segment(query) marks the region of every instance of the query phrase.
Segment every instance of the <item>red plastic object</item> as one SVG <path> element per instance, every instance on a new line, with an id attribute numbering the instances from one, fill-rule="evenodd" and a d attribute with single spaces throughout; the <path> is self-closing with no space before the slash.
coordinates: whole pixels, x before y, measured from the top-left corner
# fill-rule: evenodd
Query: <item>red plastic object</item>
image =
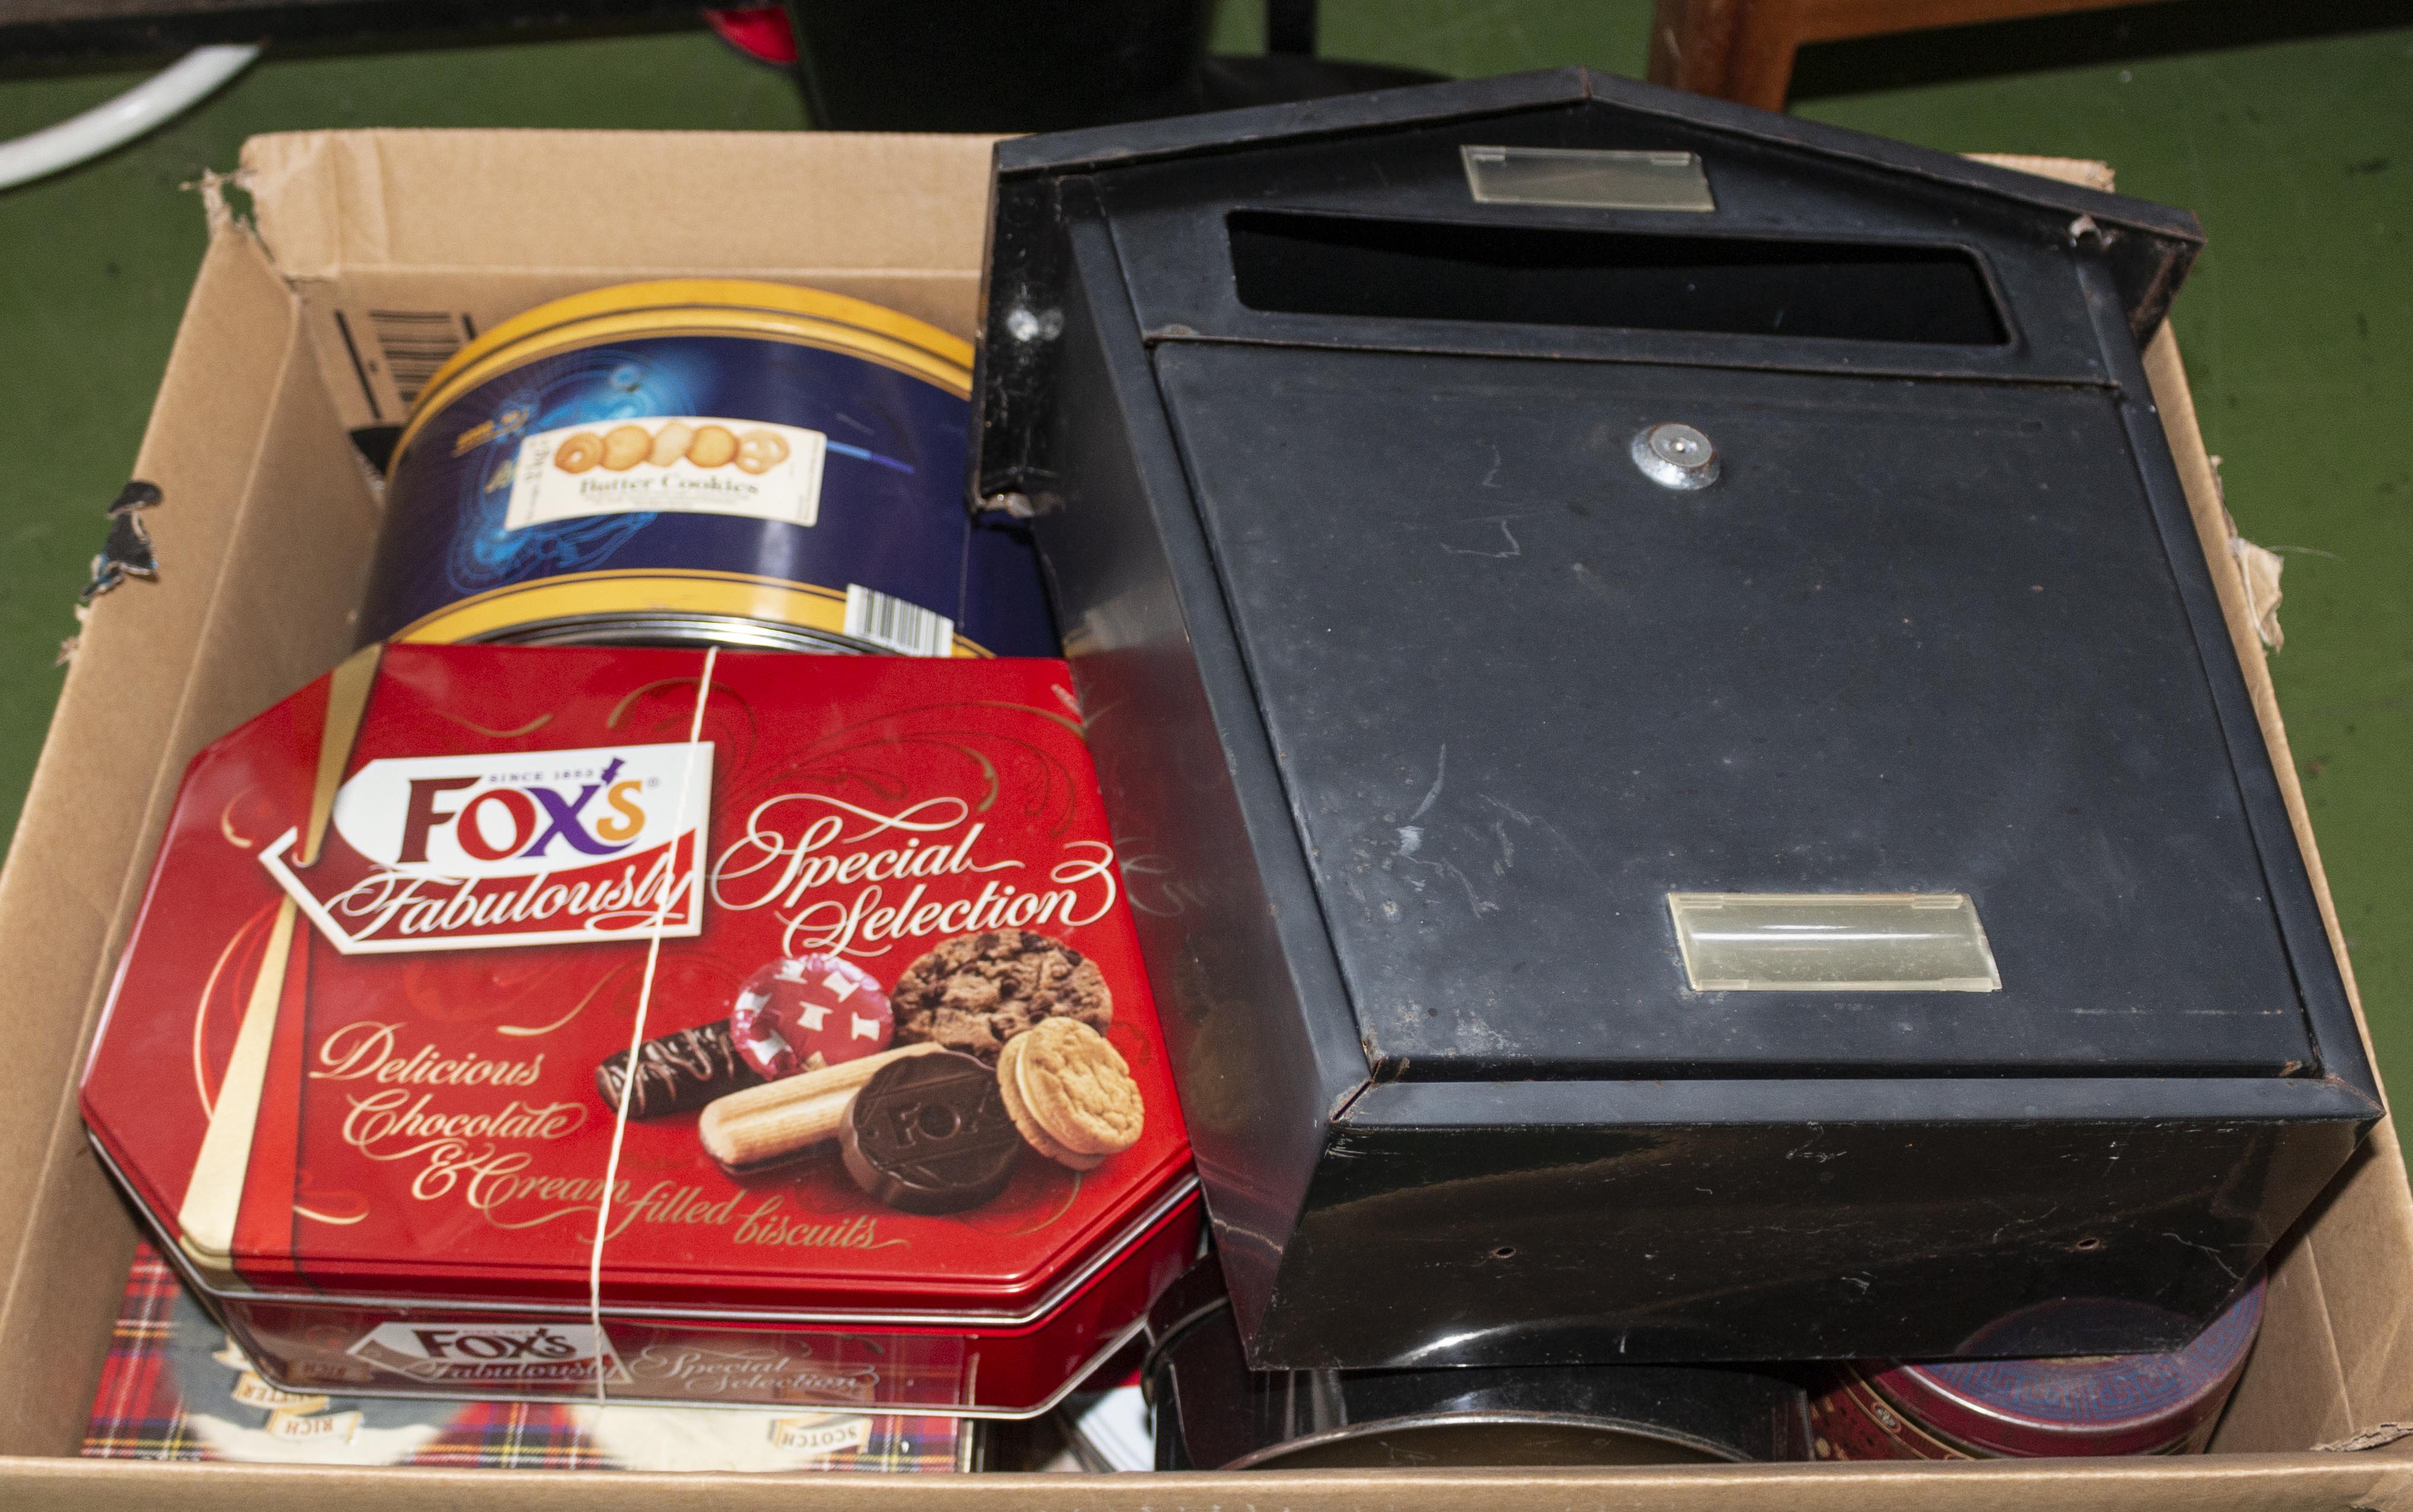
<path id="1" fill-rule="evenodd" d="M 700 651 L 397 646 L 386 649 L 348 740 L 338 680 L 321 679 L 200 753 L 187 771 L 82 1087 L 86 1123 L 177 1264 L 265 1371 L 290 1388 L 472 1395 L 614 1397 L 1016 1415 L 1040 1410 L 1118 1344 L 1197 1250 L 1199 1217 L 1188 1147 L 1065 668 L 1057 661 L 719 653 L 692 749 Z M 1001 1195 L 937 1217 L 886 1208 L 855 1184 L 832 1140 L 778 1166 L 733 1176 L 704 1152 L 694 1107 L 628 1123 L 602 1250 L 600 1336 L 588 1316 L 588 1267 L 614 1123 L 596 1066 L 629 1046 L 656 917 L 668 920 L 644 1022 L 648 1039 L 723 1020 L 763 970 L 821 958 L 812 991 L 862 1008 L 874 1035 L 904 1039 L 886 1006 L 905 970 L 944 941 L 986 932 L 1014 965 L 1093 962 L 1112 998 L 1103 1033 L 1129 1068 L 1146 1112 L 1139 1144 L 1081 1172 L 1024 1148 Z M 232 1179 L 210 1152 L 212 1123 L 249 1114 Z M 796 1033 L 811 1037 L 807 999 L 791 993 Z"/>
<path id="2" fill-rule="evenodd" d="M 704 8 L 702 13 L 707 24 L 727 43 L 759 62 L 778 66 L 793 66 L 798 58 L 798 50 L 790 17 L 782 7 Z"/>

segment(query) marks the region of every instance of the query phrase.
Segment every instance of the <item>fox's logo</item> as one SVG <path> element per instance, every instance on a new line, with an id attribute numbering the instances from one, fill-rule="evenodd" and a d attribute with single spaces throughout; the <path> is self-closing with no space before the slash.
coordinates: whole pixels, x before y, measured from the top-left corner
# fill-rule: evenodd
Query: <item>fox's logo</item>
<path id="1" fill-rule="evenodd" d="M 694 884 L 712 788 L 712 746 L 699 742 L 372 759 L 344 782 L 333 801 L 332 836 L 313 865 L 297 870 L 287 859 L 299 828 L 263 848 L 259 859 L 337 948 L 347 953 L 605 941 L 658 929 L 666 936 L 693 936 L 702 927 L 701 893 Z"/>
<path id="2" fill-rule="evenodd" d="M 431 834 L 448 829 L 463 853 L 484 862 L 547 859 L 573 862 L 580 857 L 605 858 L 626 850 L 645 827 L 646 811 L 639 800 L 644 785 L 635 779 L 617 779 L 626 763 L 615 756 L 595 780 L 570 788 L 540 785 L 481 785 L 486 779 L 476 773 L 409 779 L 398 864 L 426 864 Z M 593 813 L 597 799 L 602 800 L 602 813 Z M 461 791 L 478 789 L 464 800 Z"/>

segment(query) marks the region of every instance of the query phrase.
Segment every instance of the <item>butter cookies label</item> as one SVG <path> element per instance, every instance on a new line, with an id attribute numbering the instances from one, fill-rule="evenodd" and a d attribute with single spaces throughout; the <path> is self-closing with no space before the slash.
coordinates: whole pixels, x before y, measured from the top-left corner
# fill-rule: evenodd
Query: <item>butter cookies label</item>
<path id="1" fill-rule="evenodd" d="M 827 437 L 822 432 L 792 426 L 718 417 L 668 417 L 557 428 L 526 435 L 509 463 L 510 490 L 504 526 L 513 532 L 566 520 L 639 512 L 729 515 L 811 527 L 818 521 Z"/>

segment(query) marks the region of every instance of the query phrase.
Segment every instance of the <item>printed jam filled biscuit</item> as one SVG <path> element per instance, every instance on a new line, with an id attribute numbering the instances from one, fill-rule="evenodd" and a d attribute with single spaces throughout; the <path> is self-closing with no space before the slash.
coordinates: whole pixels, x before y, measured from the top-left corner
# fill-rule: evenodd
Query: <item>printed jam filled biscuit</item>
<path id="1" fill-rule="evenodd" d="M 736 462 L 739 468 L 749 474 L 762 474 L 787 459 L 791 450 L 785 439 L 775 432 L 763 429 L 752 429 L 738 437 Z"/>
<path id="2" fill-rule="evenodd" d="M 713 424 L 707 424 L 697 428 L 687 451 L 687 460 L 699 468 L 715 468 L 728 464 L 738 453 L 738 439 L 727 428 Z"/>
<path id="3" fill-rule="evenodd" d="M 683 421 L 674 420 L 664 426 L 654 437 L 647 459 L 653 466 L 669 467 L 685 455 L 693 438 L 694 428 Z"/>
<path id="4" fill-rule="evenodd" d="M 602 441 L 601 465 L 609 471 L 626 471 L 647 458 L 652 448 L 654 439 L 642 426 L 625 423 L 607 433 Z"/>
<path id="5" fill-rule="evenodd" d="M 1046 1019 L 1065 1016 L 1103 1031 L 1112 1020 L 1112 993 L 1096 963 L 1064 943 L 1031 931 L 1004 929 L 947 940 L 910 964 L 891 992 L 899 1041 L 929 1040 L 993 1061 L 1008 1041 Z"/>
<path id="6" fill-rule="evenodd" d="M 733 1007 L 731 1026 L 737 1051 L 761 1078 L 771 1079 L 792 1075 L 805 1061 L 816 1055 L 831 1065 L 887 1050 L 894 1033 L 893 1011 L 875 977 L 858 966 L 836 956 L 816 954 L 773 962 L 759 969 L 743 986 Z"/>
<path id="7" fill-rule="evenodd" d="M 1145 1127 L 1145 1112 L 1139 1091 L 1120 1053 L 1101 1034 L 1073 1019 L 1050 1019 L 1010 1042 L 999 1064 L 999 1089 L 1017 1130 L 1042 1153 L 1075 1169 L 1088 1169 L 1107 1156 L 1132 1148 Z"/>
<path id="8" fill-rule="evenodd" d="M 567 438 L 555 448 L 553 461 L 557 469 L 575 475 L 592 469 L 603 458 L 604 448 L 602 439 L 589 432 L 580 432 Z"/>

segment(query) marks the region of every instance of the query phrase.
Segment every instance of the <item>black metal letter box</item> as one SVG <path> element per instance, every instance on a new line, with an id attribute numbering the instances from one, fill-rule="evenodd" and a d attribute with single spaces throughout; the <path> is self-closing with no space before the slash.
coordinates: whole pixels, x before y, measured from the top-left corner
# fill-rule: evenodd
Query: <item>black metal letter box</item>
<path id="1" fill-rule="evenodd" d="M 1260 1368 L 1976 1354 L 2008 1314 L 2025 1353 L 2169 1349 L 2216 1314 L 2352 1151 L 2379 1098 L 2139 359 L 2200 242 L 2189 214 L 1866 137 L 1572 70 L 1010 141 L 999 148 L 974 488 L 1033 519 L 1073 660 L 1239 1320 Z"/>

